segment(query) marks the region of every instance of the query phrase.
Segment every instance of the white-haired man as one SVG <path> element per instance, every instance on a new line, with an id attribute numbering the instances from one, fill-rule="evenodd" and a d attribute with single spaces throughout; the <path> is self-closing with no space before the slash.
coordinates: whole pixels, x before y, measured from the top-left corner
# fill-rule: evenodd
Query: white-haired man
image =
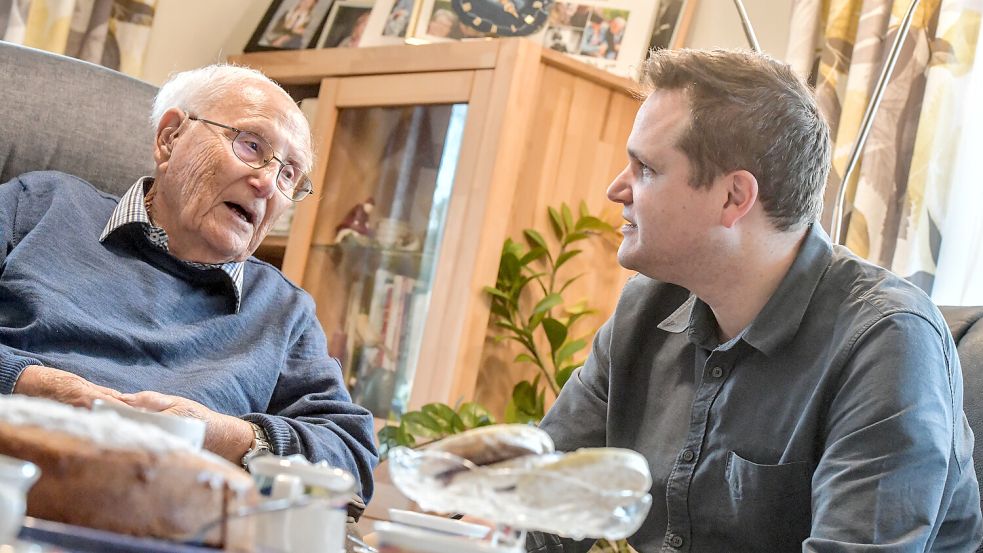
<path id="1" fill-rule="evenodd" d="M 370 413 L 351 403 L 336 360 L 329 357 L 312 299 L 271 266 L 250 257 L 287 205 L 310 194 L 311 141 L 309 126 L 290 96 L 261 73 L 240 67 L 218 65 L 177 74 L 160 89 L 153 108 L 155 173 L 136 182 L 120 199 L 102 193 L 80 179 L 58 172 L 27 173 L 0 187 L 0 391 L 48 398 L 78 406 L 89 406 L 96 399 L 204 419 L 207 423 L 206 448 L 238 464 L 265 451 L 283 455 L 296 453 L 350 470 L 361 481 L 361 496 L 368 501 L 372 492 L 371 470 L 377 461 Z"/>

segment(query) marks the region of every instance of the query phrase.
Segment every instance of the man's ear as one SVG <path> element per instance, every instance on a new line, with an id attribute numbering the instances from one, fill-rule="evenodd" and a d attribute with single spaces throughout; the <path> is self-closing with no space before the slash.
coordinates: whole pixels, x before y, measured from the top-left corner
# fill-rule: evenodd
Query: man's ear
<path id="1" fill-rule="evenodd" d="M 169 160 L 182 123 L 185 121 L 185 113 L 179 108 L 170 108 L 162 116 L 157 126 L 156 131 L 154 145 L 154 159 L 159 172 Z"/>
<path id="2" fill-rule="evenodd" d="M 726 197 L 721 213 L 721 224 L 730 229 L 739 221 L 748 214 L 757 202 L 758 194 L 758 183 L 756 177 L 746 170 L 737 170 L 718 177 L 723 186 Z"/>

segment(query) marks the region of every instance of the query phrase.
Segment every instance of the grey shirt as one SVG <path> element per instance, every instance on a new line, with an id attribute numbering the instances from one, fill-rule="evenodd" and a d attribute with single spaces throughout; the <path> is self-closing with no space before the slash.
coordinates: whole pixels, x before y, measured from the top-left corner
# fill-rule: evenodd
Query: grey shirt
<path id="1" fill-rule="evenodd" d="M 944 320 L 928 297 L 903 279 L 857 258 L 843 247 L 833 247 L 821 227 L 812 226 L 788 274 L 755 320 L 735 339 L 719 345 L 712 310 L 685 289 L 637 276 L 627 283 L 614 315 L 600 328 L 585 366 L 574 373 L 542 424 L 561 451 L 594 446 L 628 447 L 647 456 L 653 477 L 653 505 L 641 529 L 629 540 L 638 551 L 896 551 L 973 551 L 983 537 L 979 491 L 972 463 L 973 436 L 963 411 L 963 382 L 955 347 Z M 551 536 L 534 535 L 528 542 L 532 551 L 585 551 L 590 544 L 567 542 L 562 550 Z"/>

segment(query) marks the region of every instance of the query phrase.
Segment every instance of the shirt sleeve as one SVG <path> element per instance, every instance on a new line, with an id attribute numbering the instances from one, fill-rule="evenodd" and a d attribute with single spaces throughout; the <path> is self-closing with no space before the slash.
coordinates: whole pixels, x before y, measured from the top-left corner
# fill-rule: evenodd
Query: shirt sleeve
<path id="1" fill-rule="evenodd" d="M 308 312 L 306 327 L 293 347 L 280 375 L 266 413 L 254 413 L 242 417 L 265 428 L 275 453 L 279 455 L 301 454 L 313 462 L 325 460 L 331 465 L 349 471 L 360 485 L 357 491 L 367 503 L 373 494 L 372 470 L 378 462 L 378 455 L 374 442 L 372 413 L 351 402 L 351 398 L 343 383 L 340 362 L 328 355 L 324 334 L 311 308 Z"/>
<path id="2" fill-rule="evenodd" d="M 945 517 L 945 524 L 964 524 L 968 532 L 975 533 L 980 508 L 978 492 L 965 495 L 967 478 L 976 482 L 972 462 L 972 436 L 962 410 L 962 378 L 951 339 L 926 319 L 913 313 L 895 313 L 881 319 L 859 334 L 841 373 L 840 392 L 830 399 L 824 449 L 812 481 L 812 534 L 803 544 L 803 552 L 881 551 L 902 552 L 941 550 L 933 541 Z"/>
<path id="3" fill-rule="evenodd" d="M 7 255 L 14 249 L 17 240 L 16 231 L 16 216 L 19 203 L 20 194 L 24 187 L 19 180 L 15 179 L 0 185 L 0 277 L 2 275 Z M 8 394 L 12 393 L 14 385 L 25 367 L 33 364 L 38 365 L 42 364 L 36 359 L 23 355 L 10 347 L 9 344 L 0 344 L 0 394 Z"/>

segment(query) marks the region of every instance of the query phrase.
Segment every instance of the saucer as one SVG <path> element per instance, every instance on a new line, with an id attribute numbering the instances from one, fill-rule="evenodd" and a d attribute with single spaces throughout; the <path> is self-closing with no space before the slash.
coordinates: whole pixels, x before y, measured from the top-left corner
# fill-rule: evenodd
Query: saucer
<path id="1" fill-rule="evenodd" d="M 394 522 L 414 527 L 437 531 L 447 534 L 477 539 L 482 539 L 489 533 L 490 528 L 479 524 L 471 523 L 449 518 L 431 515 L 417 512 L 398 509 L 389 509 L 390 519 Z"/>

